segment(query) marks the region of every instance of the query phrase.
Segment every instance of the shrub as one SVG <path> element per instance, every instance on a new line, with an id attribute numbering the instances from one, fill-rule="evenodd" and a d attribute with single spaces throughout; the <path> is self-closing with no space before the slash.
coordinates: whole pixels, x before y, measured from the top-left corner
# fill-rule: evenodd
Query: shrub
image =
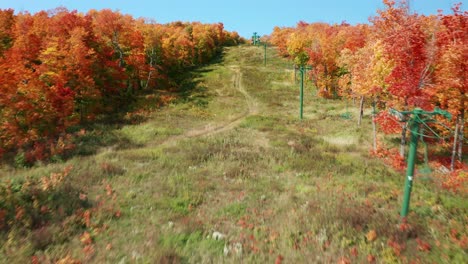
<path id="1" fill-rule="evenodd" d="M 67 178 L 72 168 L 71 166 L 58 173 L 52 173 L 49 177 L 33 178 L 29 178 L 25 180 L 17 180 L 4 182 L 0 183 L 0 231 L 8 231 L 13 227 L 17 228 L 36 229 L 58 220 L 62 219 L 72 214 L 76 209 L 87 207 L 87 200 L 80 200 L 80 193 L 78 189 L 73 188 Z"/>

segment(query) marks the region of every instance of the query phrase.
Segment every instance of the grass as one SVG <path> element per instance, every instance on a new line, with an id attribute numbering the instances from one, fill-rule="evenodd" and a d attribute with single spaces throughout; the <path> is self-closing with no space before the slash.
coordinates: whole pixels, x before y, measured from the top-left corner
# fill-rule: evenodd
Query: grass
<path id="1" fill-rule="evenodd" d="M 225 49 L 222 61 L 197 70 L 181 95 L 166 107 L 153 109 L 140 122 L 90 128 L 77 144 L 78 154 L 67 160 L 50 164 L 39 164 L 27 169 L 2 168 L 3 181 L 43 177 L 72 166 L 67 181 L 74 189 L 75 195 L 85 194 L 89 203 L 82 209 L 91 211 L 90 223 L 86 224 L 83 213 L 74 213 L 46 224 L 47 231 L 18 227 L 0 232 L 0 263 L 25 263 L 36 257 L 44 263 L 73 259 L 88 263 L 269 263 L 282 258 L 285 263 L 334 263 L 345 259 L 355 263 L 365 263 L 375 257 L 377 263 L 438 262 L 462 263 L 467 257 L 466 237 L 467 208 L 464 195 L 455 195 L 441 189 L 433 182 L 416 181 L 411 202 L 410 227 L 401 229 L 399 214 L 404 176 L 369 155 L 371 123 L 366 120 L 360 129 L 356 125 L 357 112 L 349 102 L 321 99 L 313 96 L 313 89 L 307 85 L 303 121 L 298 120 L 298 85 L 294 83 L 290 64 L 276 55 L 273 48 L 269 48 L 268 67 L 263 67 L 263 48 L 242 46 Z M 258 111 L 254 112 L 235 82 L 239 76 L 241 86 L 256 103 Z M 349 120 L 340 116 L 348 108 L 354 118 Z M 204 132 L 192 136 L 194 130 Z M 424 243 L 431 245 L 429 251 Z"/>

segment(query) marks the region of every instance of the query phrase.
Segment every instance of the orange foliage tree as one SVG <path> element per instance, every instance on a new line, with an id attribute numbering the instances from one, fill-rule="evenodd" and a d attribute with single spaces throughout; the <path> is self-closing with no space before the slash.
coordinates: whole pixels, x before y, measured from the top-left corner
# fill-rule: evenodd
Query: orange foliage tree
<path id="1" fill-rule="evenodd" d="M 292 58 L 295 64 L 300 65 L 308 64 L 313 67 L 309 74 L 310 78 L 318 90 L 320 95 L 324 97 L 338 97 L 341 93 L 338 85 L 339 78 L 343 73 L 342 69 L 338 66 L 338 61 L 341 52 L 344 48 L 354 51 L 365 44 L 367 30 L 367 26 L 360 25 L 355 27 L 345 23 L 338 25 L 331 25 L 324 23 L 318 23 L 308 24 L 304 22 L 299 22 L 295 28 L 275 28 L 270 39 L 271 42 L 278 47 L 279 52 L 284 56 Z"/>
<path id="2" fill-rule="evenodd" d="M 409 6 L 406 0 L 395 1 L 383 0 L 385 8 L 377 11 L 377 16 L 370 19 L 371 25 L 358 25 L 352 26 L 345 23 L 332 25 L 324 23 L 311 23 L 299 22 L 295 28 L 275 28 L 269 40 L 277 46 L 281 55 L 296 60 L 301 57 L 308 58 L 307 64 L 312 66 L 309 77 L 319 91 L 319 95 L 325 97 L 348 96 L 361 98 L 361 114 L 365 97 L 371 98 L 374 105 L 378 105 L 383 110 L 394 108 L 401 110 L 408 110 L 418 107 L 428 110 L 438 106 L 451 112 L 456 118 L 457 139 L 454 145 L 454 151 L 457 147 L 457 156 L 461 160 L 464 139 L 466 135 L 464 127 L 464 116 L 466 111 L 467 75 L 466 66 L 468 50 L 467 35 L 467 12 L 462 12 L 461 4 L 456 4 L 453 8 L 453 14 L 434 16 L 424 16 L 409 12 Z M 404 122 L 400 124 L 391 118 L 386 110 L 377 116 L 373 115 L 373 120 L 379 122 L 384 131 L 401 132 L 400 156 L 404 156 L 404 147 L 406 143 L 407 128 Z"/>
<path id="3" fill-rule="evenodd" d="M 464 119 L 468 106 L 467 102 L 468 86 L 467 70 L 468 52 L 468 11 L 462 12 L 460 8 L 462 4 L 457 4 L 452 9 L 454 14 L 450 15 L 439 15 L 440 27 L 436 33 L 437 45 L 437 60 L 435 70 L 434 87 L 428 92 L 436 104 L 452 113 L 456 122 L 456 127 L 455 131 L 457 140 L 454 143 L 454 149 L 460 161 L 462 160 L 462 149 L 465 136 L 464 133 Z"/>
<path id="4" fill-rule="evenodd" d="M 0 10 L 0 117 L 0 154 L 24 152 L 28 162 L 45 159 L 56 154 L 61 154 L 70 138 L 69 128 L 81 122 L 92 121 L 95 115 L 112 112 L 128 105 L 136 94 L 143 89 L 168 89 L 171 77 L 191 67 L 208 62 L 219 53 L 223 44 L 240 42 L 238 34 L 225 31 L 222 23 L 213 24 L 189 23 L 177 22 L 163 25 L 141 19 L 137 20 L 128 15 L 106 9 L 98 11 L 92 10 L 85 14 L 58 8 L 48 12 L 41 11 L 35 14 L 23 13 L 15 15 L 13 10 Z"/>

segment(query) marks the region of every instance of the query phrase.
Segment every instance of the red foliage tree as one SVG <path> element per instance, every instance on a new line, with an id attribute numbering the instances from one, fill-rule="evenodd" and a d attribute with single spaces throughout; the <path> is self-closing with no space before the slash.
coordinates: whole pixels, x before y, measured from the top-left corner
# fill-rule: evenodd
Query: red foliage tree
<path id="1" fill-rule="evenodd" d="M 384 0 L 387 9 L 378 11 L 379 16 L 373 18 L 374 32 L 384 45 L 386 52 L 391 58 L 394 63 L 394 67 L 386 80 L 389 85 L 388 90 L 395 98 L 389 104 L 401 109 L 416 106 L 426 108 L 430 108 L 430 103 L 429 99 L 423 91 L 430 85 L 432 76 L 431 67 L 433 63 L 430 46 L 428 42 L 428 37 L 425 33 L 420 19 L 417 14 L 410 14 L 405 1 L 396 6 L 394 1 L 388 0 Z"/>
<path id="2" fill-rule="evenodd" d="M 454 168 L 454 163 L 455 153 L 460 161 L 462 160 L 463 142 L 466 137 L 465 132 L 465 116 L 468 106 L 467 102 L 468 86 L 468 75 L 467 71 L 468 51 L 468 11 L 461 12 L 461 4 L 457 4 L 452 9 L 454 14 L 450 15 L 440 14 L 438 18 L 440 22 L 440 26 L 437 31 L 436 35 L 437 43 L 437 61 L 435 69 L 435 86 L 427 93 L 432 97 L 436 104 L 452 113 L 456 122 L 455 136 L 454 139 L 453 155 L 451 167 Z"/>
<path id="3" fill-rule="evenodd" d="M 5 51 L 10 48 L 13 41 L 13 37 L 12 30 L 15 22 L 14 17 L 14 12 L 11 8 L 6 10 L 0 10 L 0 56 L 2 56 Z"/>
<path id="4" fill-rule="evenodd" d="M 58 151 L 56 145 L 60 145 L 62 149 L 68 128 L 80 122 L 92 120 L 94 115 L 113 111 L 129 104 L 133 95 L 143 88 L 156 87 L 159 79 L 167 79 L 170 75 L 185 70 L 189 67 L 207 62 L 220 51 L 220 47 L 236 36 L 225 31 L 222 24 L 183 23 L 179 22 L 163 25 L 141 20 L 136 21 L 130 16 L 109 10 L 93 11 L 84 14 L 60 8 L 47 12 L 39 12 L 33 15 L 26 13 L 14 14 L 13 10 L 0 10 L 0 89 L 2 93 L 0 100 L 0 153 L 24 151 L 29 161 L 44 159 Z"/>

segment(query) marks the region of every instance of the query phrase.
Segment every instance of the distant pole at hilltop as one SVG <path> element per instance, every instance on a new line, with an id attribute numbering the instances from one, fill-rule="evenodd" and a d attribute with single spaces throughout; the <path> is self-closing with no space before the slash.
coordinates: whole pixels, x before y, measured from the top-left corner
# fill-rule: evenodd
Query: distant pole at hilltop
<path id="1" fill-rule="evenodd" d="M 259 44 L 260 44 L 260 38 L 257 34 L 257 32 L 254 32 L 252 38 L 252 44 L 255 46 Z"/>

